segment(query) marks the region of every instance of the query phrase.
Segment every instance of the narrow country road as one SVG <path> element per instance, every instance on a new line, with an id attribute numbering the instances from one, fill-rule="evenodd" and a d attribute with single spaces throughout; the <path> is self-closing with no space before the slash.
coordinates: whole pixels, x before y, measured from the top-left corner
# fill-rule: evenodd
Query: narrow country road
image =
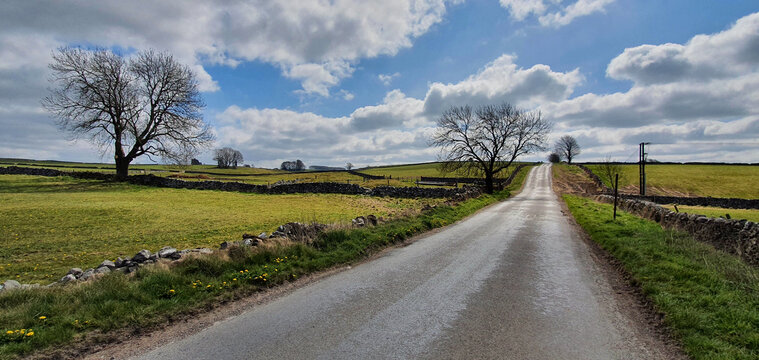
<path id="1" fill-rule="evenodd" d="M 543 165 L 532 170 L 521 193 L 509 200 L 490 207 L 467 219 L 404 247 L 391 250 L 379 258 L 305 286 L 264 305 L 255 307 L 241 315 L 217 323 L 191 336 L 163 345 L 139 357 L 145 359 L 402 359 L 410 358 L 449 359 L 647 359 L 663 357 L 648 334 L 641 332 L 623 309 L 601 268 L 591 257 L 589 248 L 563 214 L 557 197 L 551 190 L 551 165 Z"/>

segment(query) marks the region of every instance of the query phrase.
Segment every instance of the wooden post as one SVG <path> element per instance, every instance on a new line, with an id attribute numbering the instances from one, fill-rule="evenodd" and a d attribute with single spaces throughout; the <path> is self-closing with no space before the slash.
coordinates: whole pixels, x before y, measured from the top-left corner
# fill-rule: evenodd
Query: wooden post
<path id="1" fill-rule="evenodd" d="M 618 196 L 618 181 L 619 175 L 615 173 L 614 197 L 614 203 L 613 220 L 617 220 L 616 219 Z"/>

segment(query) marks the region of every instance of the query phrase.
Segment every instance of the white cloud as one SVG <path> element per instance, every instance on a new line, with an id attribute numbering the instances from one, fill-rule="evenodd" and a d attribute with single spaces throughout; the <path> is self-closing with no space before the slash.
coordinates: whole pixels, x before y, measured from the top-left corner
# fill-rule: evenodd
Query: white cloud
<path id="1" fill-rule="evenodd" d="M 376 164 L 392 162 L 405 162 L 428 161 L 434 159 L 437 150 L 428 147 L 428 139 L 434 127 L 434 120 L 446 107 L 453 105 L 478 104 L 507 101 L 519 106 L 535 106 L 542 101 L 558 101 L 566 99 L 582 80 L 577 69 L 566 73 L 555 72 L 545 65 L 537 65 L 527 69 L 520 68 L 513 63 L 514 56 L 505 55 L 488 64 L 475 74 L 457 83 L 448 84 L 432 83 L 424 99 L 411 98 L 397 89 L 388 92 L 380 104 L 357 108 L 347 117 L 327 118 L 315 114 L 275 109 L 244 109 L 234 106 L 230 107 L 217 117 L 219 124 L 219 143 L 242 149 L 247 158 L 253 156 L 256 163 L 274 167 L 286 159 L 297 158 L 308 159 L 313 163 L 338 165 L 347 161 L 359 164 Z"/>
<path id="2" fill-rule="evenodd" d="M 515 55 L 502 55 L 475 74 L 456 84 L 432 83 L 428 91 L 425 100 L 424 109 L 427 114 L 438 114 L 447 108 L 453 105 L 469 104 L 474 106 L 484 104 L 506 102 L 523 107 L 534 107 L 542 103 L 564 100 L 571 95 L 575 87 L 583 81 L 583 76 L 579 73 L 579 69 L 564 73 L 552 71 L 549 66 L 540 64 L 527 69 L 520 68 L 514 63 Z"/>
<path id="3" fill-rule="evenodd" d="M 599 12 L 603 12 L 606 6 L 614 2 L 616 0 L 578 0 L 568 5 L 563 4 L 562 0 L 500 0 L 501 6 L 509 11 L 512 18 L 518 21 L 522 21 L 531 15 L 538 16 L 539 23 L 544 26 L 559 27 L 567 25 L 577 18 Z"/>
<path id="4" fill-rule="evenodd" d="M 391 83 L 393 79 L 400 76 L 400 73 L 396 72 L 392 74 L 380 74 L 378 75 L 378 79 L 386 86 L 390 86 Z"/>
<path id="5" fill-rule="evenodd" d="M 541 109 L 557 122 L 556 129 L 560 132 L 579 132 L 593 149 L 583 155 L 599 157 L 600 149 L 609 150 L 610 142 L 631 149 L 636 142 L 651 141 L 666 155 L 658 160 L 741 161 L 759 161 L 759 117 L 759 57 L 759 13 L 743 17 L 727 30 L 712 35 L 697 35 L 684 44 L 643 45 L 627 49 L 609 63 L 606 74 L 613 79 L 634 81 L 629 91 L 603 95 L 590 93 L 570 99 L 541 105 Z M 687 144 L 696 142 L 689 151 Z"/>
<path id="6" fill-rule="evenodd" d="M 343 89 L 342 88 L 339 92 L 339 94 L 344 100 L 349 101 L 353 100 L 355 97 L 356 96 L 352 93 Z"/>
<path id="7" fill-rule="evenodd" d="M 82 3 L 65 3 L 51 0 L 39 2 L 4 2 L 0 4 L 0 33 L 44 38 L 44 53 L 63 44 L 83 44 L 130 49 L 156 48 L 170 51 L 185 62 L 195 64 L 203 90 L 214 91 L 219 88 L 203 69 L 202 64 L 217 64 L 234 66 L 242 61 L 262 61 L 281 67 L 284 75 L 301 81 L 305 92 L 326 96 L 328 89 L 353 72 L 351 64 L 361 59 L 394 54 L 402 48 L 410 47 L 413 39 L 427 32 L 431 26 L 441 21 L 446 9 L 446 1 L 440 0 L 308 1 L 263 0 L 243 2 L 187 0 L 181 3 L 147 0 L 126 2 L 118 1 L 102 1 Z"/>

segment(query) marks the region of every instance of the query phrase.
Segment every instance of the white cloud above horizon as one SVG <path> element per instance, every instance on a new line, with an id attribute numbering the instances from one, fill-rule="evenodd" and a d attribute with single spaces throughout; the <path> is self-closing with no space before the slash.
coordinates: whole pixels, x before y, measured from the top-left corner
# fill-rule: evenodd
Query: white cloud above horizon
<path id="1" fill-rule="evenodd" d="M 501 6 L 509 11 L 512 18 L 518 21 L 523 21 L 531 15 L 537 16 L 539 22 L 542 26 L 558 28 L 569 24 L 577 18 L 599 12 L 603 12 L 606 6 L 617 0 L 577 0 L 567 5 L 561 0 L 500 0 Z"/>
<path id="2" fill-rule="evenodd" d="M 436 153 L 426 145 L 437 115 L 450 106 L 509 102 L 521 107 L 540 110 L 554 125 L 554 137 L 572 133 L 585 148 L 581 160 L 598 160 L 610 154 L 624 158 L 639 141 L 653 141 L 662 152 L 659 160 L 729 161 L 739 155 L 738 161 L 759 162 L 759 145 L 748 145 L 759 137 L 759 13 L 747 15 L 718 33 L 696 35 L 682 43 L 643 44 L 616 50 L 617 56 L 607 60 L 606 78 L 629 85 L 629 89 L 608 93 L 577 90 L 585 88 L 588 75 L 585 69 L 553 67 L 541 63 L 519 64 L 518 54 L 506 52 L 482 63 L 482 67 L 455 80 L 437 81 L 433 77 L 421 91 L 408 91 L 400 85 L 413 77 L 413 73 L 391 68 L 369 73 L 369 82 L 380 88 L 384 98 L 367 103 L 359 90 L 333 89 L 358 70 L 357 61 L 382 55 L 392 57 L 445 18 L 447 1 L 424 1 L 413 7 L 401 0 L 369 3 L 378 20 L 355 13 L 352 2 L 339 1 L 283 7 L 271 2 L 251 10 L 199 3 L 176 9 L 177 15 L 160 22 L 135 10 L 124 11 L 120 3 L 104 2 L 64 19 L 72 11 L 55 2 L 34 18 L 20 16 L 30 4 L 23 2 L 0 5 L 0 19 L 0 128 L 0 156 L 70 159 L 75 152 L 93 154 L 92 147 L 81 141 L 71 146 L 61 136 L 39 104 L 40 93 L 48 86 L 46 79 L 50 50 L 63 44 L 99 45 L 133 50 L 148 47 L 171 50 L 180 60 L 193 65 L 205 90 L 218 90 L 218 85 L 203 68 L 211 63 L 232 68 L 250 60 L 274 64 L 283 77 L 300 81 L 302 95 L 338 98 L 350 107 L 354 100 L 359 106 L 330 117 L 311 111 L 226 104 L 208 114 L 218 136 L 218 145 L 238 147 L 255 164 L 270 167 L 297 157 L 316 165 L 341 165 L 348 161 L 360 165 L 431 161 Z M 516 21 L 535 16 L 545 27 L 556 27 L 585 15 L 600 12 L 612 1 L 538 1 L 500 0 Z M 285 31 L 271 27 L 278 21 L 299 21 Z M 166 4 L 146 1 L 144 9 L 165 11 Z M 94 15 L 98 20 L 85 26 L 74 22 Z M 344 37 L 338 44 L 331 37 Z M 689 150 L 686 144 L 698 144 Z"/>

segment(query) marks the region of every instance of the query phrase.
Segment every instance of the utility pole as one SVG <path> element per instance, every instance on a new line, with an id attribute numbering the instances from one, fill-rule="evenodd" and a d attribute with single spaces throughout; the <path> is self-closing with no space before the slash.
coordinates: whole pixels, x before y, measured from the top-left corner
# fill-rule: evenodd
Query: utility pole
<path id="1" fill-rule="evenodd" d="M 645 145 L 652 144 L 649 142 L 641 142 L 639 145 L 639 168 L 640 176 L 639 181 L 640 193 L 641 197 L 646 195 L 646 184 L 645 165 L 647 157 L 647 153 L 645 151 Z"/>

